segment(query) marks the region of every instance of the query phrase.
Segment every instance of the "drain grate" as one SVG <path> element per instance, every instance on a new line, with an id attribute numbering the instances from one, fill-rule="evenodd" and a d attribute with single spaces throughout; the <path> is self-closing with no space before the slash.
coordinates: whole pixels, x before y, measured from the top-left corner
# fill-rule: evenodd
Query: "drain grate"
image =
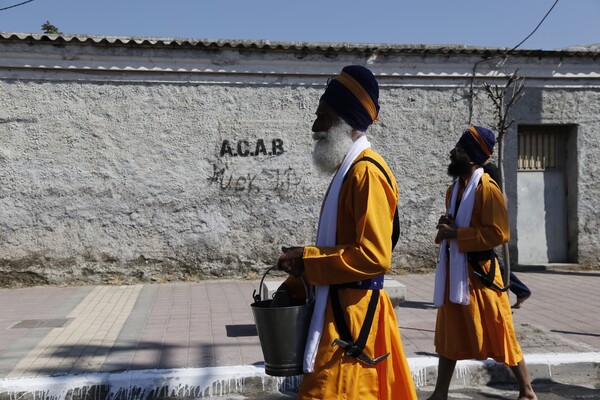
<path id="1" fill-rule="evenodd" d="M 23 320 L 11 327 L 11 329 L 28 328 L 26 329 L 39 328 L 58 328 L 63 327 L 69 324 L 73 319 L 71 318 L 64 318 L 62 319 L 41 319 Z"/>

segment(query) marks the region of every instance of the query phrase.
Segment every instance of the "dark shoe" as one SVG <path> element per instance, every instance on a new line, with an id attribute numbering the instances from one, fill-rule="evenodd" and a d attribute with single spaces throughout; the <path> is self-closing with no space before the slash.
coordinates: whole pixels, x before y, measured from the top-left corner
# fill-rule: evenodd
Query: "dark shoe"
<path id="1" fill-rule="evenodd" d="M 529 295 L 521 297 L 517 297 L 517 301 L 516 302 L 512 307 L 513 309 L 517 309 L 521 308 L 521 305 L 531 296 Z"/>

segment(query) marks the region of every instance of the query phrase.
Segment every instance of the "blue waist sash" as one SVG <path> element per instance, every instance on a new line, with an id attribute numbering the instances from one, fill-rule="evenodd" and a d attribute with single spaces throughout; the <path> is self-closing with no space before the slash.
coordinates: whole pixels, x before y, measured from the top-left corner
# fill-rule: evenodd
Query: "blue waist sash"
<path id="1" fill-rule="evenodd" d="M 369 290 L 376 290 L 383 289 L 384 280 L 384 276 L 382 275 L 376 277 L 356 282 L 353 282 L 335 285 L 336 287 L 341 288 L 347 288 Z"/>

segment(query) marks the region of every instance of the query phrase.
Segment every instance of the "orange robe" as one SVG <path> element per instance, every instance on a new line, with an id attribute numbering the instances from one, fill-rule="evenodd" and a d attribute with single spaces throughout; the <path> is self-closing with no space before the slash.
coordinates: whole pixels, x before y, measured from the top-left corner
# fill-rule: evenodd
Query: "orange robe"
<path id="1" fill-rule="evenodd" d="M 327 285 L 354 282 L 385 274 L 391 267 L 392 249 L 391 238 L 394 214 L 398 199 L 398 191 L 391 171 L 381 156 L 370 149 L 366 149 L 355 160 L 368 156 L 376 160 L 384 167 L 395 187 L 390 187 L 386 179 L 377 166 L 367 161 L 362 161 L 353 166 L 340 190 L 337 224 L 337 247 L 305 247 L 303 259 L 305 268 L 304 276 L 311 285 Z M 361 399 L 410 400 L 417 399 L 412 376 L 405 357 L 397 321 L 389 296 L 382 289 L 372 327 L 364 352 L 373 359 L 390 351 L 389 357 L 375 366 L 369 366 L 350 356 L 346 356 L 343 349 L 338 346 L 333 347 L 331 342 L 340 337 L 335 326 L 331 302 L 328 302 L 325 313 L 323 332 L 317 352 L 314 371 L 304 375 L 297 399 Z M 364 318 L 373 291 L 347 288 L 339 289 L 340 302 L 353 338 L 357 340 Z"/>
<path id="2" fill-rule="evenodd" d="M 516 338 L 508 294 L 485 287 L 478 277 L 473 274 L 473 269 L 469 266 L 469 305 L 461 305 L 449 302 L 447 289 L 444 305 L 438 309 L 435 338 L 436 351 L 441 355 L 451 360 L 472 359 L 482 360 L 491 358 L 508 366 L 516 366 L 524 357 Z M 509 226 L 508 215 L 503 195 L 497 185 L 488 175 L 484 174 L 477 189 L 470 227 L 459 228 L 457 238 L 460 252 L 474 252 L 492 249 L 509 240 Z M 504 286 L 499 266 L 496 260 L 495 283 L 500 287 Z M 484 271 L 489 271 L 490 262 L 481 263 Z M 446 194 L 446 204 L 450 203 L 451 187 Z"/>

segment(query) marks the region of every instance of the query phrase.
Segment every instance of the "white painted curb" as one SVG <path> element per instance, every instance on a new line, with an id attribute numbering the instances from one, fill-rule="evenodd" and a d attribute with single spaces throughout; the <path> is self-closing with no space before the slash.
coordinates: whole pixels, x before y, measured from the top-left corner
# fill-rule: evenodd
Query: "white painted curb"
<path id="1" fill-rule="evenodd" d="M 0 380 L 0 395 L 9 395 L 12 399 L 17 394 L 33 393 L 38 400 L 61 400 L 74 391 L 85 392 L 101 386 L 105 387 L 105 398 L 109 399 L 135 392 L 138 397 L 167 390 L 170 396 L 188 397 L 192 396 L 206 398 L 236 393 L 261 392 L 276 392 L 296 389 L 300 382 L 300 377 L 277 378 L 266 375 L 262 366 L 227 366 L 222 367 L 151 370 L 139 370 L 114 373 L 101 373 L 8 379 Z M 558 371 L 563 380 L 568 378 L 561 370 L 561 366 L 567 366 L 568 373 L 588 373 L 588 379 L 598 379 L 594 374 L 600 364 L 600 352 L 580 353 L 532 354 L 524 356 L 532 377 L 542 378 L 539 374 L 549 373 L 544 378 L 553 378 L 553 371 Z M 457 362 L 454 380 L 454 384 L 469 386 L 489 383 L 492 370 L 506 368 L 492 360 L 479 361 L 475 360 L 462 360 Z M 417 387 L 421 387 L 435 384 L 438 361 L 437 357 L 415 357 L 407 360 Z M 574 368 L 575 363 L 582 368 Z"/>

